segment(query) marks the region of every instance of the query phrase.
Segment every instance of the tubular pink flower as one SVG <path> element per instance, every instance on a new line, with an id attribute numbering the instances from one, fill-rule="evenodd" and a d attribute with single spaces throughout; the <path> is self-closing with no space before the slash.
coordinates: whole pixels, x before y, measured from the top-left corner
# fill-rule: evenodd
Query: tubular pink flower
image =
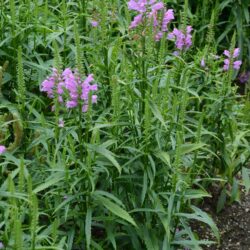
<path id="1" fill-rule="evenodd" d="M 0 155 L 6 152 L 6 147 L 4 145 L 0 145 Z"/>
<path id="2" fill-rule="evenodd" d="M 130 0 L 128 3 L 128 7 L 130 10 L 134 10 L 139 12 L 141 13 L 146 12 L 146 10 L 147 0 L 140 0 L 134 1 L 136 0 Z"/>
<path id="3" fill-rule="evenodd" d="M 202 58 L 200 64 L 202 68 L 206 68 L 204 67 L 206 66 L 204 58 Z"/>
<path id="4" fill-rule="evenodd" d="M 153 5 L 152 6 L 151 8 L 153 12 L 156 12 L 164 8 L 164 4 L 162 2 L 158 2 L 160 3 L 157 3 Z"/>
<path id="5" fill-rule="evenodd" d="M 239 70 L 242 63 L 242 61 L 240 60 L 238 60 L 233 63 L 233 67 L 235 70 Z"/>
<path id="6" fill-rule="evenodd" d="M 94 80 L 93 75 L 94 74 L 90 74 L 90 76 L 89 74 L 85 80 L 84 79 L 84 84 L 88 85 L 90 83 Z"/>
<path id="7" fill-rule="evenodd" d="M 230 53 L 229 50 L 224 50 L 223 54 L 228 57 L 230 57 Z"/>
<path id="8" fill-rule="evenodd" d="M 240 52 L 240 48 L 236 48 L 234 49 L 233 58 L 237 58 L 239 56 Z"/>
<path id="9" fill-rule="evenodd" d="M 78 105 L 77 101 L 67 101 L 66 103 L 66 107 L 69 108 L 69 109 L 74 108 Z"/>
<path id="10" fill-rule="evenodd" d="M 224 62 L 224 64 L 223 68 L 225 71 L 229 70 L 230 60 L 229 59 L 225 59 Z"/>
<path id="11" fill-rule="evenodd" d="M 130 25 L 131 30 L 132 29 L 136 27 L 142 22 L 143 18 L 143 14 L 138 14 L 140 15 L 135 16 L 133 20 Z"/>
<path id="12" fill-rule="evenodd" d="M 158 32 L 155 36 L 155 40 L 158 41 L 163 37 L 163 32 Z"/>
<path id="13" fill-rule="evenodd" d="M 173 9 L 170 9 L 165 12 L 163 17 L 161 30 L 164 32 L 168 31 L 168 28 L 167 27 L 169 23 L 173 20 L 174 20 L 174 13 Z"/>
<path id="14" fill-rule="evenodd" d="M 99 22 L 94 20 L 92 20 L 91 23 L 92 27 L 97 27 L 99 24 Z"/>
<path id="15" fill-rule="evenodd" d="M 64 121 L 61 117 L 59 120 L 58 127 L 63 128 L 64 126 Z"/>

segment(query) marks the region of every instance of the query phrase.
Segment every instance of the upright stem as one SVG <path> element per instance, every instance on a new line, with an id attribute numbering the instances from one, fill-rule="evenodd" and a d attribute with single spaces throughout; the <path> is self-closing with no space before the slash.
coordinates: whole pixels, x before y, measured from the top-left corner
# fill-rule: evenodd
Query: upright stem
<path id="1" fill-rule="evenodd" d="M 83 159 L 83 138 L 82 134 L 83 130 L 82 125 L 82 105 L 79 105 L 79 122 L 78 133 L 79 143 L 80 157 L 81 162 Z"/>
<path id="2" fill-rule="evenodd" d="M 141 99 L 142 97 L 141 105 L 141 109 L 140 111 L 141 113 L 142 118 L 144 113 L 145 107 L 145 95 L 147 88 L 146 83 L 147 85 L 146 77 L 147 79 L 146 72 L 146 64 L 145 66 L 146 57 L 145 59 L 146 53 L 146 43 L 145 36 L 142 36 L 142 41 L 141 39 L 142 47 L 142 57 L 141 57 L 142 77 L 140 85 Z"/>

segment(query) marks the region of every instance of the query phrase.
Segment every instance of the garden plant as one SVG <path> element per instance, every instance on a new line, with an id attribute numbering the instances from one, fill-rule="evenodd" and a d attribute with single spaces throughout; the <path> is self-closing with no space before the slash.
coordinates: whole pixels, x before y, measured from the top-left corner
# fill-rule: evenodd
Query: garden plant
<path id="1" fill-rule="evenodd" d="M 128 249 L 143 250 L 202 249 L 206 246 L 220 244 L 220 233 L 209 213 L 201 208 L 207 198 L 212 197 L 219 213 L 227 203 L 240 202 L 242 194 L 250 191 L 250 93 L 250 64 L 250 4 L 248 0 L 215 0 L 108 0 L 0 0 L 0 211 L 0 249 L 30 250 L 61 250 Z M 213 239 L 207 240 L 193 230 L 194 223 L 205 225 L 214 235 Z"/>

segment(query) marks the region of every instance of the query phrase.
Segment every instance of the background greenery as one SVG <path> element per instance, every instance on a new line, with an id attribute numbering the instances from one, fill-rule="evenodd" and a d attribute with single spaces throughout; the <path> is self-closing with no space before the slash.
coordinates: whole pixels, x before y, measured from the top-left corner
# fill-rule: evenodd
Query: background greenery
<path id="1" fill-rule="evenodd" d="M 226 202 L 239 201 L 242 185 L 248 193 L 250 188 L 249 167 L 250 148 L 249 143 L 250 132 L 249 117 L 250 105 L 246 83 L 239 86 L 245 88 L 245 95 L 240 95 L 237 87 L 239 74 L 248 71 L 250 51 L 249 32 L 249 1 L 164 1 L 167 7 L 175 10 L 176 19 L 171 27 L 190 24 L 194 27 L 192 49 L 177 57 L 172 54 L 174 47 L 171 42 L 154 43 L 150 29 L 145 31 L 146 40 L 140 30 L 132 31 L 127 29 L 134 14 L 127 9 L 127 1 L 118 0 L 48 1 L 0 0 L 0 65 L 4 65 L 0 72 L 0 144 L 8 146 L 8 151 L 0 158 L 0 240 L 7 249 L 181 249 L 185 248 L 196 249 L 211 243 L 202 239 L 191 230 L 189 221 L 196 220 L 209 225 L 219 243 L 219 231 L 209 215 L 199 208 L 204 198 L 211 196 L 211 186 L 219 190 L 217 210 L 221 210 Z M 91 107 L 87 113 L 66 110 L 62 106 L 52 113 L 51 107 L 55 101 L 49 99 L 40 92 L 40 83 L 50 74 L 52 66 L 62 70 L 67 67 L 80 69 L 86 75 L 92 72 L 98 85 L 98 104 Z M 227 72 L 223 72 L 223 50 L 240 46 L 243 65 L 239 73 L 231 69 Z M 58 128 L 58 121 L 62 117 L 66 123 L 63 128 Z M 99 27 L 91 27 L 91 20 L 99 21 Z M 206 62 L 206 68 L 199 66 L 203 57 Z M 220 56 L 216 61 L 214 55 Z"/>

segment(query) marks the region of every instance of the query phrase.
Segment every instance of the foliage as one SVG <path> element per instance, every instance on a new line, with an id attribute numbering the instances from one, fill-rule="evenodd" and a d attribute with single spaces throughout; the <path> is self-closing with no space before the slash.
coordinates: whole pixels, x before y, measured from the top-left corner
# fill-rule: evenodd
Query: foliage
<path id="1" fill-rule="evenodd" d="M 154 40 L 153 22 L 143 23 L 134 29 L 129 28 L 131 21 L 136 13 L 128 9 L 126 0 L 58 1 L 0 0 L 0 65 L 0 120 L 0 144 L 6 146 L 7 152 L 0 155 L 0 242 L 8 249 L 179 249 L 187 248 L 198 249 L 213 242 L 202 239 L 191 230 L 189 223 L 193 220 L 208 224 L 219 243 L 219 232 L 211 217 L 198 207 L 205 197 L 212 197 L 209 191 L 212 184 L 221 190 L 217 208 L 219 212 L 227 202 L 239 201 L 240 188 L 243 184 L 249 192 L 250 127 L 249 122 L 249 96 L 239 94 L 236 82 L 238 71 L 234 69 L 232 56 L 235 47 L 240 47 L 243 71 L 249 66 L 246 62 L 250 54 L 248 45 L 249 4 L 245 1 L 165 1 L 165 7 L 174 9 L 176 18 L 169 26 L 170 31 L 177 29 L 184 31 L 191 23 L 193 27 L 193 46 L 174 53 L 176 44 L 167 37 L 167 32 L 159 42 Z M 42 82 L 51 72 L 52 66 L 61 73 L 66 68 L 76 69 L 82 79 L 92 72 L 98 87 L 98 103 L 92 106 L 92 92 L 88 94 L 88 109 L 83 113 L 81 108 L 69 109 L 58 101 L 57 78 L 52 99 L 40 92 Z M 223 49 L 228 49 L 231 57 L 228 71 L 223 70 Z M 242 172 L 243 182 L 239 177 Z"/>

